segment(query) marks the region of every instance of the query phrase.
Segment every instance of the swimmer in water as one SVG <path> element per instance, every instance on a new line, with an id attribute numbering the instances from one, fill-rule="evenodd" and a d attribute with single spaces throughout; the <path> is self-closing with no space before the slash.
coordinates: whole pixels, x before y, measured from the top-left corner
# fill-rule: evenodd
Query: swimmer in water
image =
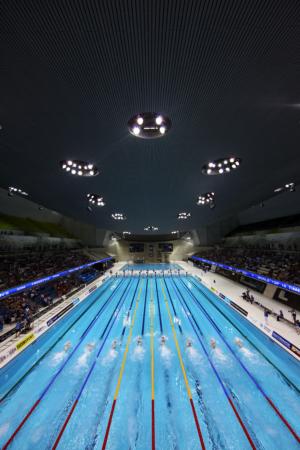
<path id="1" fill-rule="evenodd" d="M 113 340 L 112 345 L 113 346 L 111 346 L 113 350 L 115 350 L 117 346 L 117 340 Z"/>
<path id="2" fill-rule="evenodd" d="M 163 335 L 161 338 L 161 345 L 165 345 L 166 341 L 166 337 Z"/>
<path id="3" fill-rule="evenodd" d="M 94 350 L 95 344 L 89 343 L 86 345 L 86 349 L 88 352 L 92 352 Z"/>
<path id="4" fill-rule="evenodd" d="M 192 347 L 192 343 L 190 339 L 188 339 L 186 343 L 186 347 L 188 348 Z"/>
<path id="5" fill-rule="evenodd" d="M 216 342 L 214 338 L 211 338 L 210 343 L 211 348 L 214 349 L 216 348 Z"/>
<path id="6" fill-rule="evenodd" d="M 140 336 L 138 336 L 137 341 L 137 345 L 142 345 L 142 337 Z"/>
<path id="7" fill-rule="evenodd" d="M 69 341 L 67 341 L 64 345 L 64 351 L 66 352 L 70 351 L 69 350 L 72 346 L 71 342 Z"/>
<path id="8" fill-rule="evenodd" d="M 243 346 L 243 343 L 241 339 L 237 337 L 234 339 L 235 344 L 240 348 L 244 347 Z"/>

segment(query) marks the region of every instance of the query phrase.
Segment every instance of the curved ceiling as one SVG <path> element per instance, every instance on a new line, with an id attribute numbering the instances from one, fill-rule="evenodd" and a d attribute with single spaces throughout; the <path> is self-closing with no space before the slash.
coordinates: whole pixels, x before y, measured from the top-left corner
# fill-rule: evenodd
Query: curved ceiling
<path id="1" fill-rule="evenodd" d="M 289 181 L 299 182 L 300 92 L 300 5 L 299 1 L 254 1 L 145 0 L 31 1 L 12 0 L 2 3 L 0 19 L 1 76 L 0 131 L 0 183 L 3 188 L 13 184 L 29 192 L 32 200 L 83 221 L 94 223 L 99 227 L 120 231 L 124 229 L 141 234 L 146 225 L 156 225 L 161 233 L 198 227 L 230 215 L 271 196 L 275 188 Z M 165 137 L 153 141 L 138 139 L 128 133 L 127 124 L 130 117 L 145 110 L 167 114 L 172 121 L 172 129 Z M 93 161 L 100 168 L 100 176 L 85 179 L 67 175 L 59 168 L 59 161 L 67 158 Z M 234 173 L 222 176 L 206 176 L 201 173 L 203 163 L 229 155 L 242 157 L 242 166 Z M 90 192 L 102 194 L 107 205 L 89 214 L 85 195 Z M 196 206 L 198 194 L 212 191 L 216 194 L 216 209 Z M 128 217 L 126 222 L 114 222 L 109 215 L 114 212 L 122 212 Z M 178 221 L 176 217 L 180 211 L 190 211 L 193 216 L 187 221 Z"/>

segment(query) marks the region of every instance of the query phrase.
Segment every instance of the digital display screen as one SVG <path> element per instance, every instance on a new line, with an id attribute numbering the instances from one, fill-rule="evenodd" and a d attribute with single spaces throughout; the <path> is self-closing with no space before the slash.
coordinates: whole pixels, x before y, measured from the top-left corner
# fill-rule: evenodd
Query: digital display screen
<path id="1" fill-rule="evenodd" d="M 172 252 L 173 250 L 173 244 L 167 243 L 159 243 L 159 250 L 162 252 Z"/>
<path id="2" fill-rule="evenodd" d="M 129 252 L 132 253 L 144 252 L 144 244 L 142 243 L 133 243 L 129 245 Z"/>

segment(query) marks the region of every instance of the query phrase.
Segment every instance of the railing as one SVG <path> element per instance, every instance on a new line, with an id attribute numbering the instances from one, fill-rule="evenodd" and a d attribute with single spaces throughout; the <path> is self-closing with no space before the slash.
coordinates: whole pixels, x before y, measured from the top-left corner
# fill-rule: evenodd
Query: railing
<path id="1" fill-rule="evenodd" d="M 261 281 L 265 283 L 274 285 L 280 288 L 288 290 L 297 294 L 300 294 L 300 286 L 295 285 L 284 282 L 259 274 L 242 269 L 237 268 L 233 266 L 231 266 L 202 258 L 194 256 L 190 258 L 192 261 L 198 261 L 217 266 L 230 271 L 243 274 L 243 275 L 253 279 Z"/>
<path id="2" fill-rule="evenodd" d="M 96 264 L 103 263 L 113 259 L 113 257 L 109 257 L 100 260 L 89 263 L 76 267 L 42 278 L 8 289 L 4 291 L 0 292 L 0 299 L 20 292 L 21 291 L 34 287 L 41 284 L 67 275 L 72 273 L 92 266 Z"/>

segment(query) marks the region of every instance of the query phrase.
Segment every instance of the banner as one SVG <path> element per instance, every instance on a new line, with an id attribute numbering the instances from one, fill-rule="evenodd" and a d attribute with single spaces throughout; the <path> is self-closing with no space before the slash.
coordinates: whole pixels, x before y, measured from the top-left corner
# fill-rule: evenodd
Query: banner
<path id="1" fill-rule="evenodd" d="M 243 269 L 239 269 L 235 267 L 226 265 L 202 258 L 194 256 L 190 258 L 192 259 L 192 260 L 204 262 L 209 264 L 213 264 L 224 269 L 235 272 L 240 273 L 247 277 L 255 279 L 269 284 L 273 284 L 274 285 L 293 292 L 300 294 L 300 286 L 295 285 L 276 280 L 266 276 L 247 271 Z"/>
<path id="2" fill-rule="evenodd" d="M 102 263 L 113 259 L 113 257 L 109 257 L 101 260 L 95 261 L 76 267 L 57 273 L 40 279 L 29 282 L 19 286 L 8 289 L 4 291 L 0 292 L 0 299 L 5 297 L 33 287 L 40 284 L 53 280 L 59 277 L 65 276 L 79 270 L 81 270 L 99 263 Z"/>
<path id="3" fill-rule="evenodd" d="M 47 321 L 47 325 L 48 327 L 54 323 L 56 321 L 68 311 L 72 308 L 73 308 L 74 304 L 72 303 L 71 303 L 54 316 Z"/>
<path id="4" fill-rule="evenodd" d="M 20 341 L 16 344 L 16 349 L 19 350 L 21 349 L 30 342 L 35 339 L 35 335 L 36 334 L 32 333 L 26 336 Z"/>
<path id="5" fill-rule="evenodd" d="M 242 314 L 245 316 L 249 315 L 248 314 L 248 312 L 244 309 L 232 301 L 230 299 L 230 305 L 232 306 Z"/>
<path id="6" fill-rule="evenodd" d="M 277 340 L 283 345 L 298 356 L 299 358 L 300 356 L 300 349 L 293 344 L 289 341 L 274 331 L 272 333 L 272 337 L 273 337 Z"/>

